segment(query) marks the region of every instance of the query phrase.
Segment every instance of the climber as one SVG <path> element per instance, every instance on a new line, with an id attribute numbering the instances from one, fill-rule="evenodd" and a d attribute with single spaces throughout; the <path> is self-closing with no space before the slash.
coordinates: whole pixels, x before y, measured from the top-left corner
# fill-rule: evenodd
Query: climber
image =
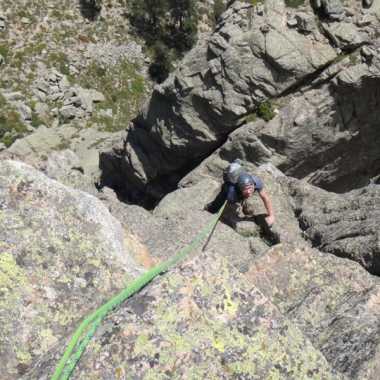
<path id="1" fill-rule="evenodd" d="M 267 216 L 265 217 L 265 221 L 268 227 L 271 228 L 275 221 L 274 213 L 272 203 L 270 198 L 264 189 L 263 183 L 259 177 L 247 173 L 243 169 L 239 160 L 235 160 L 227 169 L 224 175 L 224 182 L 221 190 L 213 202 L 207 205 L 206 209 L 214 214 L 227 199 L 229 205 L 241 204 L 243 213 L 246 215 L 250 215 L 246 201 L 250 196 L 257 192 L 263 202 L 267 212 Z"/>

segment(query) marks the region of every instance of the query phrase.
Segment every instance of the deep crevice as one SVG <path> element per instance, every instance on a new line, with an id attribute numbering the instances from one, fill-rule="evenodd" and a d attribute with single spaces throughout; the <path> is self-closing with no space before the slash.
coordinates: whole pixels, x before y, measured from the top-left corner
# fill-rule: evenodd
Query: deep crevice
<path id="1" fill-rule="evenodd" d="M 102 167 L 102 179 L 98 187 L 100 189 L 105 186 L 112 188 L 121 202 L 138 205 L 148 210 L 154 209 L 164 196 L 178 189 L 178 184 L 183 178 L 197 167 L 208 157 L 225 144 L 230 134 L 227 134 L 212 151 L 199 157 L 194 159 L 181 167 L 177 170 L 160 176 L 151 181 L 141 190 L 137 190 L 133 187 L 128 189 L 123 184 L 121 180 L 107 180 L 106 168 Z M 113 161 L 107 160 L 108 166 L 114 166 L 110 171 L 117 172 L 120 170 L 120 165 L 118 161 L 121 157 L 113 157 Z M 240 123 L 234 130 L 242 126 Z"/>

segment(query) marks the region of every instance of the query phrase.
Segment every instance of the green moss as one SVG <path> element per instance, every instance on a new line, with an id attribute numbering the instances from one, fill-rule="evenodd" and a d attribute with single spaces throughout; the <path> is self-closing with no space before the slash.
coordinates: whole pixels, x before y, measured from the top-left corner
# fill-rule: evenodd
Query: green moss
<path id="1" fill-rule="evenodd" d="M 35 128 L 39 127 L 41 125 L 45 123 L 41 120 L 36 112 L 32 112 L 32 114 L 31 125 Z"/>
<path id="2" fill-rule="evenodd" d="M 17 348 L 15 353 L 16 355 L 16 357 L 19 363 L 28 365 L 29 364 L 31 363 L 32 359 L 32 357 L 30 353 Z"/>
<path id="3" fill-rule="evenodd" d="M 261 3 L 264 3 L 265 0 L 249 0 L 250 3 L 254 6 L 255 6 Z"/>
<path id="4" fill-rule="evenodd" d="M 20 267 L 16 263 L 14 258 L 11 254 L 7 253 L 1 253 L 0 258 L 0 287 L 4 289 L 5 288 L 9 289 L 16 285 L 21 286 L 26 282 L 24 274 Z"/>
<path id="5" fill-rule="evenodd" d="M 17 17 L 22 18 L 24 17 L 29 18 L 30 16 L 30 15 L 27 11 L 23 9 L 19 9 L 16 14 Z"/>
<path id="6" fill-rule="evenodd" d="M 50 15 L 53 18 L 55 18 L 59 20 L 65 17 L 62 16 L 64 16 L 64 12 L 62 10 L 58 9 L 53 9 Z"/>
<path id="7" fill-rule="evenodd" d="M 285 3 L 287 7 L 293 8 L 297 8 L 303 5 L 304 5 L 305 1 L 306 0 L 285 0 Z"/>
<path id="8" fill-rule="evenodd" d="M 70 141 L 66 139 L 63 138 L 61 142 L 56 146 L 56 150 L 60 151 L 61 150 L 69 149 L 70 147 Z"/>
<path id="9" fill-rule="evenodd" d="M 247 115 L 245 118 L 246 123 L 254 122 L 257 121 L 258 117 L 266 121 L 269 121 L 273 119 L 275 115 L 273 108 L 273 104 L 268 101 L 265 101 L 260 104 L 257 109 L 256 112 L 253 112 Z"/>
<path id="10" fill-rule="evenodd" d="M 8 147 L 18 138 L 24 135 L 27 131 L 26 126 L 21 122 L 19 114 L 8 104 L 4 98 L 0 94 L 0 141 Z"/>
<path id="11" fill-rule="evenodd" d="M 236 315 L 236 314 L 238 310 L 238 303 L 234 302 L 231 296 L 231 291 L 230 293 L 229 289 L 225 289 L 224 306 L 224 310 L 228 312 L 228 314 L 232 315 L 232 316 Z"/>
<path id="12" fill-rule="evenodd" d="M 9 59 L 11 60 L 13 66 L 14 66 L 19 69 L 20 69 L 25 62 L 30 58 L 34 57 L 38 57 L 42 54 L 43 50 L 47 48 L 47 46 L 45 42 L 39 41 L 28 45 L 22 49 L 17 50 L 13 54 Z M 40 37 L 43 38 L 43 36 Z"/>
<path id="13" fill-rule="evenodd" d="M 360 61 L 360 57 L 358 53 L 353 53 L 349 55 L 349 59 L 351 64 L 354 65 L 358 64 Z"/>
<path id="14" fill-rule="evenodd" d="M 246 123 L 254 122 L 257 121 L 257 113 L 253 112 L 254 113 L 250 113 L 247 117 L 246 115 Z"/>
<path id="15" fill-rule="evenodd" d="M 134 353 L 136 355 L 146 354 L 153 353 L 155 352 L 156 348 L 151 342 L 147 334 L 142 334 L 137 337 L 137 338 L 135 342 Z"/>
<path id="16" fill-rule="evenodd" d="M 257 115 L 264 120 L 268 122 L 269 121 L 273 119 L 275 115 L 272 104 L 268 101 L 265 101 L 259 105 L 257 112 Z"/>
<path id="17" fill-rule="evenodd" d="M 61 52 L 52 52 L 48 55 L 46 63 L 50 67 L 54 67 L 58 69 L 62 74 L 66 75 L 70 75 L 69 66 L 70 62 L 68 58 L 65 53 Z"/>
<path id="18" fill-rule="evenodd" d="M 0 45 L 0 55 L 3 56 L 4 59 L 7 60 L 9 52 L 9 47 L 6 45 Z"/>

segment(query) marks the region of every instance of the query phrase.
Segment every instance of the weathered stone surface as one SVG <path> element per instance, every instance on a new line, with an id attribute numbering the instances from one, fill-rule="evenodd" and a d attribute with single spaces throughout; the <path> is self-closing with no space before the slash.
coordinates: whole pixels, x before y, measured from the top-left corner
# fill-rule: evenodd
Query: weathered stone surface
<path id="1" fill-rule="evenodd" d="M 48 155 L 46 160 L 38 165 L 41 171 L 49 177 L 58 181 L 63 184 L 86 192 L 95 196 L 97 196 L 98 192 L 95 186 L 94 181 L 89 175 L 85 174 L 78 156 L 72 151 L 67 149 L 61 151 L 53 152 Z"/>
<path id="2" fill-rule="evenodd" d="M 356 263 L 331 256 L 312 249 L 278 245 L 257 260 L 247 275 L 250 280 L 279 307 L 282 313 L 295 323 L 311 340 L 315 347 L 319 348 L 333 368 L 341 372 L 350 379 L 363 379 L 374 380 L 378 378 L 380 358 L 380 283 L 379 279 L 368 274 Z"/>
<path id="3" fill-rule="evenodd" d="M 110 215 L 104 205 L 91 195 L 68 188 L 61 184 L 48 178 L 31 167 L 19 162 L 6 160 L 0 162 L 0 315 L 0 366 L 2 379 L 16 379 L 25 373 L 42 357 L 59 344 L 63 343 L 68 333 L 74 329 L 82 318 L 105 300 L 124 287 L 125 281 L 141 273 L 141 269 L 131 257 L 132 248 L 128 243 L 120 223 Z"/>
<path id="4" fill-rule="evenodd" d="M 312 244 L 320 250 L 342 257 L 349 258 L 358 262 L 371 273 L 380 275 L 380 232 L 379 228 L 380 218 L 380 186 L 374 184 L 359 190 L 355 190 L 344 194 L 336 194 L 327 192 L 301 182 L 290 181 L 290 194 L 294 200 L 295 211 L 306 236 L 311 240 Z"/>
<path id="5" fill-rule="evenodd" d="M 221 257 L 220 253 L 209 250 L 183 264 L 168 275 L 161 276 L 109 317 L 91 342 L 74 375 L 78 379 L 98 378 L 103 379 L 126 377 L 145 379 L 185 378 L 208 379 L 229 379 L 234 378 L 257 379 L 279 378 L 300 379 L 334 379 L 340 377 L 333 374 L 325 359 L 303 336 L 301 332 L 285 319 L 262 293 L 245 281 L 232 266 Z M 31 375 L 42 380 L 47 378 L 52 369 L 56 355 L 52 353 Z"/>

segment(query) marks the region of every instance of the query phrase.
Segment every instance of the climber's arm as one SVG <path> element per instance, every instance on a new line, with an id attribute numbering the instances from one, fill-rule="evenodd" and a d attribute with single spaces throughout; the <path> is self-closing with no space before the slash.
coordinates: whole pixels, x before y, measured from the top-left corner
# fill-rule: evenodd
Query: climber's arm
<path id="1" fill-rule="evenodd" d="M 273 224 L 275 220 L 274 213 L 273 209 L 272 202 L 268 194 L 263 190 L 262 190 L 258 192 L 260 196 L 266 209 L 267 213 L 266 221 L 268 225 L 269 226 L 273 225 Z"/>

